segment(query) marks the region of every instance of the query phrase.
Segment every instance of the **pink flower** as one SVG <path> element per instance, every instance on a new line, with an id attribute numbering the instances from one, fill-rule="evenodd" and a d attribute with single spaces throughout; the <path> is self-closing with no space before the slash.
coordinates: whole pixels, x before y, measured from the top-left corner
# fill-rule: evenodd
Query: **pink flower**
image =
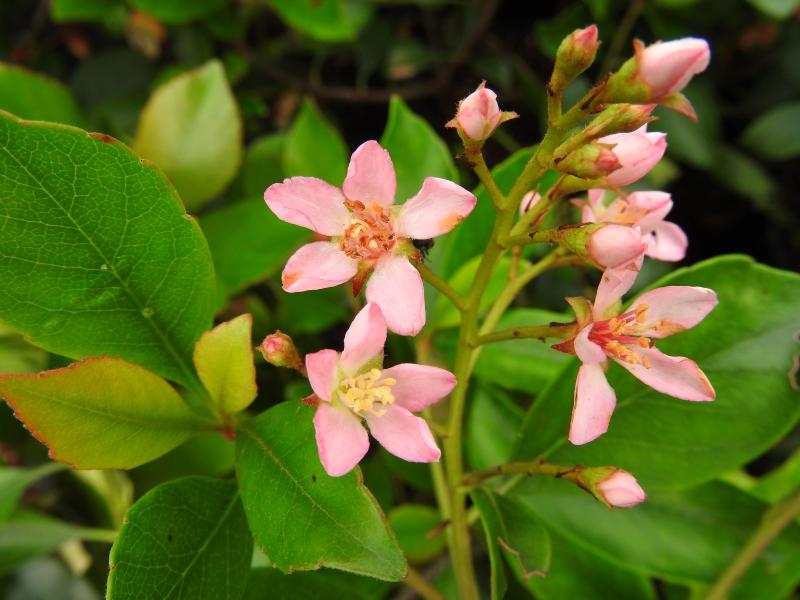
<path id="1" fill-rule="evenodd" d="M 643 294 L 623 313 L 619 315 L 618 300 L 630 289 L 637 275 L 636 269 L 606 269 L 598 288 L 594 304 L 579 320 L 579 332 L 574 338 L 553 347 L 559 350 L 577 355 L 582 362 L 577 378 L 569 440 L 575 444 L 586 444 L 606 432 L 616 401 L 615 393 L 608 383 L 604 373 L 608 357 L 614 360 L 647 385 L 660 392 L 684 400 L 709 401 L 715 398 L 713 387 L 695 362 L 687 358 L 665 355 L 655 348 L 654 341 L 690 328 L 700 322 L 717 304 L 716 294 L 706 287 L 672 286 L 654 289 Z"/>
<path id="2" fill-rule="evenodd" d="M 647 126 L 645 125 L 633 132 L 613 134 L 601 138 L 597 141 L 606 144 L 614 144 L 612 150 L 622 166 L 607 176 L 606 180 L 609 185 L 617 187 L 627 185 L 644 177 L 656 164 L 662 157 L 666 149 L 666 134 L 657 132 L 647 132 Z"/>
<path id="3" fill-rule="evenodd" d="M 450 393 L 456 382 L 454 374 L 436 367 L 413 364 L 400 364 L 387 369 L 383 368 L 383 350 L 387 333 L 387 326 L 379 306 L 369 302 L 356 316 L 346 334 L 342 353 L 329 349 L 306 355 L 306 366 L 313 391 L 320 401 L 314 418 L 317 445 L 322 465 L 330 476 L 340 476 L 352 470 L 367 452 L 369 445 L 366 425 L 372 435 L 386 450 L 402 459 L 413 462 L 434 462 L 440 459 L 440 451 L 425 420 L 412 414 L 438 401 Z"/>
<path id="4" fill-rule="evenodd" d="M 611 476 L 597 484 L 597 489 L 602 498 L 608 506 L 622 508 L 627 508 L 632 507 L 642 502 L 646 499 L 646 494 L 632 475 L 624 470 L 616 469 Z"/>
<path id="5" fill-rule="evenodd" d="M 658 191 L 643 191 L 631 193 L 626 198 L 618 197 L 607 205 L 604 202 L 604 191 L 599 189 L 589 190 L 587 201 L 580 200 L 573 202 L 582 209 L 582 223 L 612 223 L 629 225 L 639 229 L 646 247 L 646 255 L 658 260 L 669 261 L 678 261 L 684 258 L 688 244 L 687 236 L 679 226 L 664 219 L 674 205 L 669 193 Z"/>
<path id="6" fill-rule="evenodd" d="M 455 118 L 447 123 L 445 127 L 454 127 L 459 129 L 463 136 L 472 141 L 480 142 L 489 137 L 500 124 L 517 116 L 514 112 L 501 112 L 497 102 L 497 96 L 495 92 L 485 87 L 485 82 L 482 82 L 475 91 L 459 102 Z"/>
<path id="7" fill-rule="evenodd" d="M 356 293 L 369 272 L 375 269 L 366 286 L 366 299 L 379 305 L 391 330 L 403 335 L 416 335 L 426 322 L 422 279 L 407 257 L 417 252 L 407 240 L 432 238 L 447 233 L 471 212 L 476 202 L 475 196 L 455 183 L 435 177 L 426 177 L 420 191 L 401 206 L 394 206 L 396 183 L 395 171 L 388 152 L 375 141 L 367 141 L 357 148 L 351 158 L 346 178 L 341 190 L 320 179 L 309 177 L 294 177 L 269 186 L 264 195 L 267 205 L 281 220 L 308 228 L 331 239 L 307 244 L 298 249 L 288 260 L 282 275 L 283 289 L 288 292 L 299 292 L 336 286 L 352 279 Z"/>
<path id="8" fill-rule="evenodd" d="M 707 68 L 710 60 L 710 49 L 706 40 L 695 38 L 684 38 L 676 40 L 656 43 L 637 51 L 638 72 L 637 77 L 649 87 L 651 101 L 658 102 L 681 92 L 694 75 L 701 73 Z"/>

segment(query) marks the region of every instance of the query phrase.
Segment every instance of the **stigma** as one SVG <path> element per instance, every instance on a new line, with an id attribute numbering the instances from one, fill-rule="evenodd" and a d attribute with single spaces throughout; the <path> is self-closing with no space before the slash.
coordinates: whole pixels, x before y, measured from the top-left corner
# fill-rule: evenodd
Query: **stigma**
<path id="1" fill-rule="evenodd" d="M 376 202 L 372 202 L 368 205 L 359 201 L 347 200 L 343 203 L 351 211 L 352 219 L 349 225 L 345 229 L 339 245 L 341 250 L 350 257 L 359 260 L 376 260 L 383 255 L 391 252 L 396 244 L 396 237 L 390 211 Z"/>
<path id="2" fill-rule="evenodd" d="M 342 403 L 359 416 L 369 412 L 377 416 L 383 416 L 387 411 L 385 407 L 394 404 L 395 400 L 390 387 L 396 384 L 396 379 L 389 377 L 382 377 L 382 372 L 376 367 L 362 374 L 342 380 L 339 387 L 338 396 Z"/>

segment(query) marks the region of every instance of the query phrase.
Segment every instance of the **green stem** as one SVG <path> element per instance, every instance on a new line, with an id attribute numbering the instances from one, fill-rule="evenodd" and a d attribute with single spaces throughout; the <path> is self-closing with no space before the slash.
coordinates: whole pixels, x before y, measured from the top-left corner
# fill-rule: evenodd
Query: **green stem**
<path id="1" fill-rule="evenodd" d="M 446 297 L 462 312 L 466 306 L 466 299 L 445 281 L 435 273 L 426 265 L 422 262 L 418 262 L 416 266 L 423 279 L 429 283 Z"/>
<path id="2" fill-rule="evenodd" d="M 518 327 L 501 330 L 486 334 L 477 336 L 474 343 L 475 347 L 487 344 L 516 339 L 538 339 L 543 340 L 547 338 L 555 338 L 566 339 L 572 337 L 575 331 L 575 323 L 557 324 L 552 323 L 547 325 L 539 325 Z"/>
<path id="3" fill-rule="evenodd" d="M 489 195 L 494 205 L 497 209 L 501 209 L 504 199 L 503 194 L 497 185 L 493 177 L 484 160 L 482 153 L 478 150 L 477 152 L 471 153 L 468 156 L 473 169 Z"/>
<path id="4" fill-rule="evenodd" d="M 706 596 L 706 600 L 725 600 L 738 581 L 748 570 L 770 544 L 800 513 L 800 493 L 798 493 L 766 511 L 760 524 L 732 562 L 713 585 Z"/>
<path id="5" fill-rule="evenodd" d="M 575 481 L 580 473 L 581 467 L 555 465 L 542 462 L 511 462 L 468 473 L 461 482 L 462 487 L 470 488 L 479 485 L 483 480 L 502 475 L 544 475 Z"/>
<path id="6" fill-rule="evenodd" d="M 114 530 L 91 528 L 76 528 L 76 534 L 81 540 L 88 541 L 99 542 L 113 544 L 118 536 L 118 532 Z"/>
<path id="7" fill-rule="evenodd" d="M 409 566 L 405 582 L 405 583 L 425 600 L 445 600 L 445 598 L 423 575 L 413 568 Z"/>

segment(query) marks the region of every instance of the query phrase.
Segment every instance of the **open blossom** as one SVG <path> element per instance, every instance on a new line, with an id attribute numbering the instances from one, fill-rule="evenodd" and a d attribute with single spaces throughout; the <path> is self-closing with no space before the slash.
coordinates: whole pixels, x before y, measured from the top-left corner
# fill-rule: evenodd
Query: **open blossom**
<path id="1" fill-rule="evenodd" d="M 647 132 L 647 126 L 645 125 L 635 131 L 628 133 L 621 133 L 609 135 L 598 139 L 600 143 L 613 145 L 612 150 L 622 166 L 605 177 L 608 184 L 616 187 L 628 185 L 644 177 L 658 162 L 663 156 L 667 146 L 665 133 L 657 132 Z"/>
<path id="2" fill-rule="evenodd" d="M 646 255 L 658 260 L 669 261 L 678 261 L 684 258 L 688 244 L 687 236 L 677 224 L 663 220 L 671 210 L 673 205 L 670 193 L 660 191 L 643 191 L 631 193 L 625 198 L 619 197 L 607 204 L 604 201 L 605 190 L 595 189 L 589 191 L 587 201 L 580 200 L 573 202 L 582 209 L 582 223 L 612 223 L 628 225 L 638 228 L 641 232 L 643 241 L 646 245 Z"/>
<path id="3" fill-rule="evenodd" d="M 317 446 L 323 467 L 330 476 L 339 476 L 348 472 L 363 458 L 369 447 L 366 425 L 372 435 L 386 450 L 402 459 L 413 462 L 432 462 L 440 460 L 440 451 L 425 420 L 412 414 L 438 401 L 450 393 L 456 382 L 455 376 L 448 371 L 436 367 L 413 364 L 402 364 L 383 369 L 383 351 L 387 333 L 386 322 L 378 304 L 368 303 L 356 316 L 345 336 L 343 353 L 328 349 L 306 355 L 306 366 L 313 391 L 320 401 L 314 419 Z"/>
<path id="4" fill-rule="evenodd" d="M 631 287 L 638 273 L 632 269 L 610 269 L 604 272 L 594 303 L 579 319 L 577 336 L 553 347 L 559 350 L 575 354 L 582 362 L 575 387 L 573 411 L 569 439 L 573 444 L 585 444 L 606 432 L 617 399 L 605 376 L 606 359 L 611 358 L 647 385 L 660 392 L 684 400 L 709 401 L 715 398 L 713 387 L 695 362 L 687 358 L 664 355 L 655 346 L 654 341 L 688 329 L 700 322 L 717 305 L 717 297 L 714 291 L 706 288 L 685 286 L 671 286 L 654 289 L 643 294 L 624 312 L 619 315 L 618 301 Z"/>
<path id="5" fill-rule="evenodd" d="M 396 176 L 390 156 L 376 141 L 366 141 L 354 152 L 341 190 L 320 179 L 309 177 L 293 177 L 269 186 L 264 195 L 267 205 L 281 220 L 308 228 L 331 239 L 307 244 L 298 249 L 288 260 L 282 275 L 283 289 L 291 293 L 336 286 L 352 279 L 357 292 L 366 275 L 373 271 L 366 287 L 366 299 L 379 305 L 391 330 L 406 335 L 417 334 L 426 321 L 422 278 L 407 258 L 416 251 L 407 240 L 433 238 L 451 230 L 473 210 L 476 196 L 454 183 L 435 177 L 426 177 L 420 191 L 401 206 L 394 206 Z"/>
<path id="6" fill-rule="evenodd" d="M 448 122 L 445 127 L 458 128 L 464 137 L 473 141 L 482 141 L 489 137 L 500 124 L 506 121 L 517 117 L 516 113 L 501 111 L 498 105 L 496 93 L 490 89 L 485 87 L 485 82 L 482 82 L 475 91 L 459 102 L 455 118 Z"/>
<path id="7" fill-rule="evenodd" d="M 643 502 L 646 498 L 646 494 L 632 474 L 620 469 L 616 469 L 610 476 L 596 485 L 597 490 L 608 506 L 620 508 L 629 508 Z"/>

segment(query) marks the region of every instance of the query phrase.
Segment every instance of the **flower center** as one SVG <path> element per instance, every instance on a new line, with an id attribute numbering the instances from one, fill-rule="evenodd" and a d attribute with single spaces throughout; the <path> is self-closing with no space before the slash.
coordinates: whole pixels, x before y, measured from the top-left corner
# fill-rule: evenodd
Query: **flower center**
<path id="1" fill-rule="evenodd" d="M 346 228 L 340 243 L 340 248 L 350 257 L 359 260 L 376 260 L 383 255 L 392 251 L 396 243 L 396 237 L 390 211 L 376 202 L 372 202 L 368 207 L 360 201 L 346 200 L 344 204 L 352 212 L 352 221 Z"/>
<path id="2" fill-rule="evenodd" d="M 637 352 L 637 346 L 644 349 L 652 347 L 654 343 L 651 339 L 642 335 L 645 330 L 650 330 L 653 325 L 643 326 L 647 321 L 648 305 L 643 303 L 635 308 L 609 320 L 596 322 L 589 336 L 590 340 L 598 344 L 609 354 L 621 361 L 631 364 L 641 364 L 646 368 L 651 367 L 647 356 Z"/>
<path id="3" fill-rule="evenodd" d="M 378 417 L 383 415 L 387 412 L 383 407 L 394 403 L 395 399 L 391 392 L 391 386 L 396 385 L 396 379 L 389 377 L 382 378 L 382 372 L 374 367 L 367 372 L 353 377 L 349 377 L 341 381 L 338 391 L 338 397 L 344 404 L 359 416 L 366 412 L 371 412 Z"/>

